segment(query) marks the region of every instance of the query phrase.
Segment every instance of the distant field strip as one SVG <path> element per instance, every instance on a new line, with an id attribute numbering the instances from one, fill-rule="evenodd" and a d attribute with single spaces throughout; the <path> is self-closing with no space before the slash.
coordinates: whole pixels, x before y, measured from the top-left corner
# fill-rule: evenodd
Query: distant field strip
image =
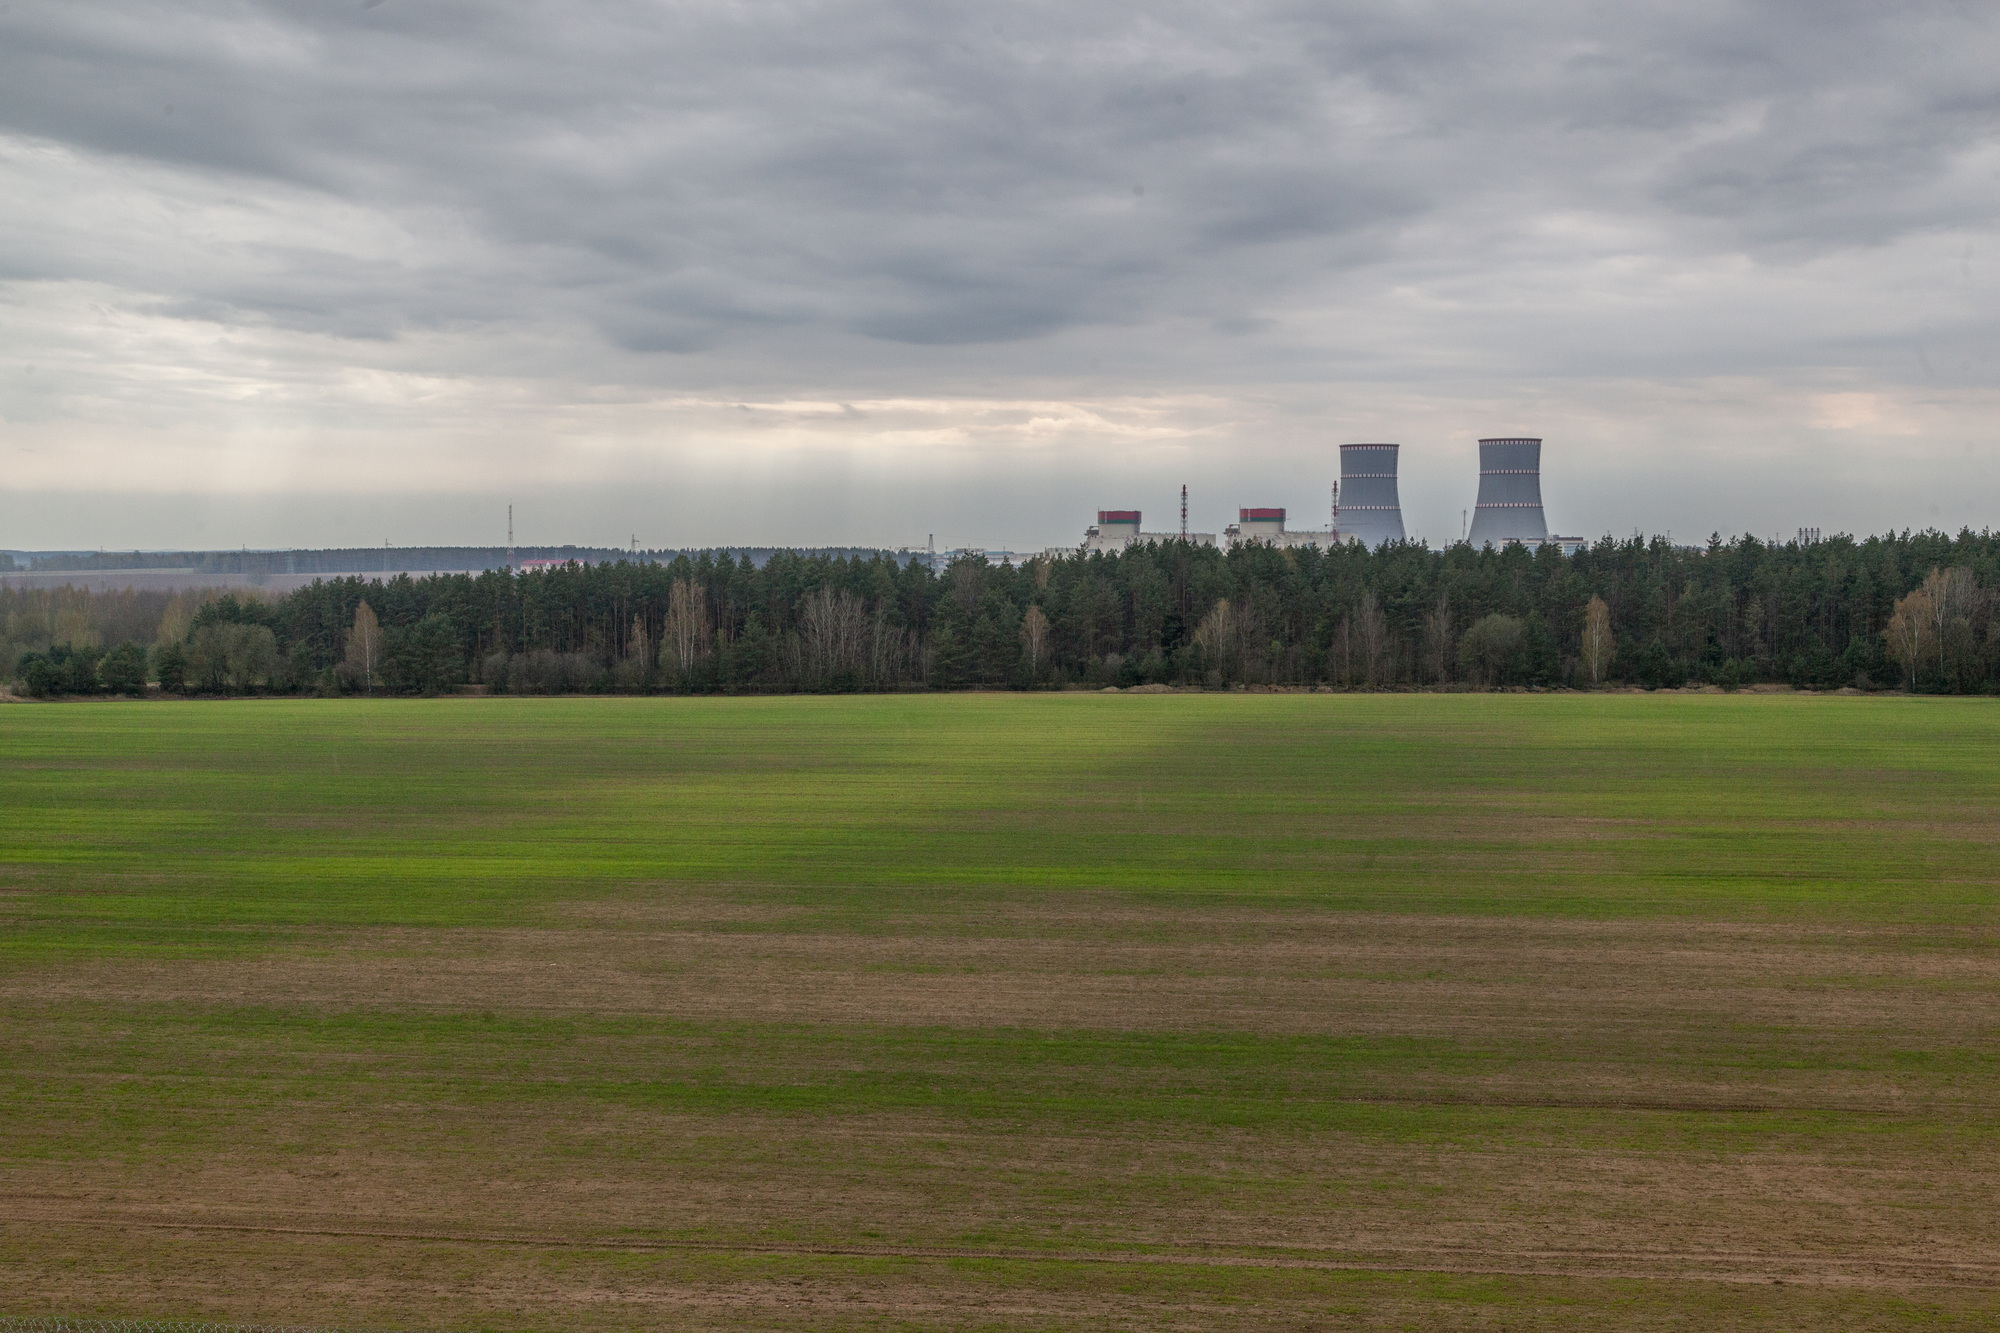
<path id="1" fill-rule="evenodd" d="M 130 1217 L 110 1218 L 28 1213 L 15 1214 L 11 1222 L 68 1227 L 149 1228 L 157 1230 L 425 1242 L 466 1245 L 602 1251 L 686 1251 L 728 1254 L 934 1260 L 974 1260 L 1040 1264 L 1176 1265 L 1201 1267 L 1566 1277 L 1591 1274 L 1638 1278 L 1670 1277 L 1708 1281 L 1767 1282 L 1775 1280 L 1846 1285 L 1869 1273 L 1982 1287 L 2000 1286 L 2000 1264 L 1883 1258 L 1871 1255 L 1837 1256 L 1814 1253 L 1567 1249 L 1504 1251 L 1459 1247 L 1405 1248 L 1346 1258 L 1289 1253 L 1238 1253 L 1189 1241 L 1172 1242 L 1183 1252 L 1154 1252 L 747 1243 L 691 1240 L 593 1239 L 548 1236 L 294 1227 Z"/>
<path id="2" fill-rule="evenodd" d="M 971 696 L 26 704 L 0 710 L 0 1309 L 275 1326 L 486 1329 L 1990 1329 L 2000 1312 L 2000 704 L 1980 699 L 1778 696 Z"/>
<path id="3" fill-rule="evenodd" d="M 56 1317 L 36 1318 L 0 1317 L 0 1333 L 363 1333 L 363 1330 L 343 1330 L 319 1327 L 229 1324 L 204 1322 L 102 1319 Z"/>
<path id="4" fill-rule="evenodd" d="M 9 810 L 0 856 L 16 891 L 13 949 L 94 932 L 106 947 L 230 949 L 291 926 L 529 921 L 546 902 L 659 883 L 731 886 L 831 912 L 877 913 L 940 891 L 1120 890 L 1139 895 L 1404 911 L 1757 914 L 1814 911 L 1842 917 L 1990 920 L 2000 827 L 1989 799 L 1996 714 L 1987 701 L 1474 696 L 970 697 L 957 698 L 474 701 L 324 705 L 290 702 L 9 709 L 2 722 Z"/>

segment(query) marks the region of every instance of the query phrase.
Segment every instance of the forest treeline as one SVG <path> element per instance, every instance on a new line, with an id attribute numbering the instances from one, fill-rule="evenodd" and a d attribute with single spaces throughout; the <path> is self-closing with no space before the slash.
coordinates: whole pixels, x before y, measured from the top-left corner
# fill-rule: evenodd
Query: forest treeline
<path id="1" fill-rule="evenodd" d="M 1254 543 L 1228 552 L 1176 542 L 996 566 L 968 557 L 936 570 L 891 559 L 778 553 L 762 565 L 715 556 L 391 580 L 331 579 L 281 597 L 0 589 L 0 664 L 32 694 L 169 693 L 435 694 L 471 684 L 502 693 L 871 691 L 909 689 L 1284 685 L 1366 689 L 1790 684 L 1968 693 L 2000 690 L 2000 535 L 1967 531 L 1771 544 L 1748 537 L 1685 549 L 1661 540 L 1605 540 L 1565 558 L 1555 547 L 1278 549 Z"/>

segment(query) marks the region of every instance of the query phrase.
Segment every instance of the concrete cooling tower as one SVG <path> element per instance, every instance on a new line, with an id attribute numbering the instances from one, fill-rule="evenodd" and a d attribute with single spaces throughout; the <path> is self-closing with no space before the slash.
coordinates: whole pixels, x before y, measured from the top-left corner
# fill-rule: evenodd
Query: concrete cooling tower
<path id="1" fill-rule="evenodd" d="M 1477 502 L 1467 541 L 1475 548 L 1490 545 L 1498 547 L 1514 541 L 1537 545 L 1548 539 L 1539 481 L 1539 458 L 1542 441 L 1538 438 L 1493 438 L 1480 440 L 1480 477 Z"/>
<path id="2" fill-rule="evenodd" d="M 1406 536 L 1400 509 L 1397 482 L 1399 444 L 1348 444 L 1340 446 L 1341 476 L 1339 495 L 1339 524 L 1342 537 L 1361 542 L 1372 549 L 1390 541 L 1402 541 Z"/>

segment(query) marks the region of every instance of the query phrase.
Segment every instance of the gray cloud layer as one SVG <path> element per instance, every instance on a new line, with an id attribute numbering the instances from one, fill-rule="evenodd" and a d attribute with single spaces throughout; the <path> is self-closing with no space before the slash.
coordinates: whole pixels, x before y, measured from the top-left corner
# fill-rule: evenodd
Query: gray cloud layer
<path id="1" fill-rule="evenodd" d="M 1574 447 L 1575 528 L 1924 522 L 1923 495 L 1966 488 L 1967 448 L 1983 468 L 2000 361 L 1991 272 L 2000 169 L 2000 52 L 1991 10 L 1968 3 L 946 5 L 443 2 L 103 3 L 0 9 L 0 277 L 12 332 L 0 330 L 0 444 L 22 489 L 278 493 L 301 540 L 322 536 L 297 497 L 348 492 L 330 456 L 365 459 L 374 489 L 549 486 L 553 451 L 579 516 L 630 499 L 622 476 L 674 477 L 695 503 L 648 539 L 722 540 L 698 516 L 727 495 L 785 525 L 827 514 L 782 495 L 800 451 L 995 540 L 1060 539 L 1122 468 L 1318 493 L 1328 444 L 1351 432 L 1458 450 L 1412 490 L 1444 512 L 1472 433 L 1536 428 Z M 986 513 L 993 476 L 1040 468 L 1059 515 Z M 1690 435 L 1743 478 L 1728 503 L 1674 482 Z M 840 530 L 744 534 L 868 540 L 887 517 L 862 499 L 825 520 Z M 1892 513 L 1860 503 L 1881 481 L 1880 454 L 1918 480 Z M 1785 476 L 1805 459 L 1827 479 L 1805 513 Z"/>

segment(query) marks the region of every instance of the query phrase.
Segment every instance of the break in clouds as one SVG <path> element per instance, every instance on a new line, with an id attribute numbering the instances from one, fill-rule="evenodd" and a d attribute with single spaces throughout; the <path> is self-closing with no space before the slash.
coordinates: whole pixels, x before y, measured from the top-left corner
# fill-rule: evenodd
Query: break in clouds
<path id="1" fill-rule="evenodd" d="M 496 540 L 497 505 L 520 505 L 525 539 L 695 544 L 943 541 L 1026 546 L 1071 540 L 1098 505 L 1169 510 L 1185 480 L 1209 529 L 1240 504 L 1283 504 L 1319 523 L 1341 440 L 1401 440 L 1411 529 L 1435 541 L 1456 538 L 1481 433 L 1543 434 L 1550 522 L 1567 533 L 1985 525 L 2000 490 L 1994 423 L 2000 384 L 2000 45 L 1990 7 L 1966 3 L 946 5 L 881 3 L 551 5 L 515 0 L 15 4 L 0 9 L 0 546 Z"/>

